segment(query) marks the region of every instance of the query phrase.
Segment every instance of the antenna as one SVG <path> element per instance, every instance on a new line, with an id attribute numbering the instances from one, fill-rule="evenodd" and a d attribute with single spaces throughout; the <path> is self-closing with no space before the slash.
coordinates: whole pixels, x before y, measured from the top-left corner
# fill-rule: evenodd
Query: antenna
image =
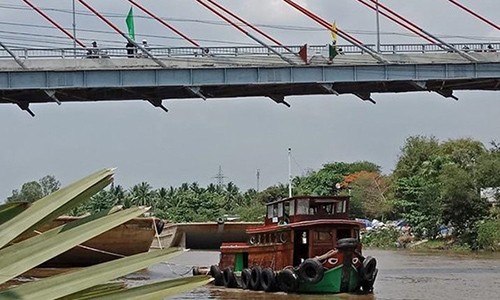
<path id="1" fill-rule="evenodd" d="M 289 195 L 290 199 L 292 196 L 292 181 L 291 164 L 291 148 L 288 148 L 288 160 L 289 178 L 288 187 Z"/>
<path id="2" fill-rule="evenodd" d="M 259 192 L 260 188 L 260 169 L 257 169 L 256 175 L 257 181 L 256 191 Z"/>

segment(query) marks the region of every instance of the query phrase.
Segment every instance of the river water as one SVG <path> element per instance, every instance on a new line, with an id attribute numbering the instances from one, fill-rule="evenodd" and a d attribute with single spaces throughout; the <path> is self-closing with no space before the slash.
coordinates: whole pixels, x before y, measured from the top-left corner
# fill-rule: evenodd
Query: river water
<path id="1" fill-rule="evenodd" d="M 363 254 L 374 256 L 378 261 L 379 272 L 373 295 L 351 295 L 347 294 L 331 295 L 287 295 L 283 293 L 268 293 L 234 289 L 228 290 L 210 285 L 205 286 L 184 294 L 169 298 L 174 300 L 208 299 L 227 300 L 231 299 L 254 300 L 267 299 L 271 300 L 286 299 L 320 299 L 363 300 L 422 299 L 434 300 L 439 299 L 453 300 L 458 299 L 500 299 L 500 254 L 468 255 L 462 255 L 439 253 L 415 253 L 405 250 L 397 251 L 365 250 Z M 195 265 L 202 266 L 209 266 L 218 262 L 219 254 L 214 251 L 190 251 L 184 253 L 167 263 L 158 264 L 146 270 L 127 277 L 127 282 L 131 285 L 143 284 L 148 282 L 177 277 L 186 273 L 190 273 L 190 268 Z"/>

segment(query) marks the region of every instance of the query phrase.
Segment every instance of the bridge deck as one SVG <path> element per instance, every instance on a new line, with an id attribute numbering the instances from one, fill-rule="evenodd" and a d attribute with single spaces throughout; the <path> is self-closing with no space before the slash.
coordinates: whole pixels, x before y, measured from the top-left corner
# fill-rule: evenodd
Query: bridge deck
<path id="1" fill-rule="evenodd" d="M 297 65 L 293 66 L 275 56 L 266 55 L 242 57 L 221 56 L 167 57 L 160 59 L 167 67 L 161 67 L 152 60 L 144 58 L 125 58 L 107 57 L 95 59 L 51 58 L 24 59 L 24 69 L 13 60 L 0 59 L 0 103 L 14 103 L 19 105 L 29 103 L 62 101 L 74 102 L 143 99 L 157 102 L 164 99 L 199 98 L 218 98 L 260 96 L 267 96 L 278 102 L 283 102 L 283 97 L 291 95 L 329 94 L 354 94 L 365 100 L 371 100 L 371 93 L 390 93 L 424 91 L 435 91 L 447 97 L 451 96 L 453 90 L 498 90 L 500 86 L 500 52 L 482 51 L 469 53 L 480 62 L 473 63 L 454 53 L 404 53 L 383 55 L 391 64 L 380 64 L 367 54 L 353 54 L 339 55 L 332 62 L 322 53 L 311 53 L 308 65 L 300 64 L 300 58 L 296 57 Z"/>

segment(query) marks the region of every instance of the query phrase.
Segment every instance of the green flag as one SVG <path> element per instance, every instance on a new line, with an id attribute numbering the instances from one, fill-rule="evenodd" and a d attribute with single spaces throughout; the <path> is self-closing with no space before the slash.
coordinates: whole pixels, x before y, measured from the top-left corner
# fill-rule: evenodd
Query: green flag
<path id="1" fill-rule="evenodd" d="M 126 18 L 126 22 L 128 30 L 128 34 L 131 39 L 134 40 L 135 40 L 135 31 L 133 15 L 133 8 L 131 7 Z"/>

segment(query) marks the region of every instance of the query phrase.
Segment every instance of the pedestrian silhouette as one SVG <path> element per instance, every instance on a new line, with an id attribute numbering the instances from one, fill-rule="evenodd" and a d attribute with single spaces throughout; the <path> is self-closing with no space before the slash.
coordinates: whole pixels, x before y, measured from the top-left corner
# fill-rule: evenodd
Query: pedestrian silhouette
<path id="1" fill-rule="evenodd" d="M 90 58 L 98 58 L 99 56 L 98 50 L 98 46 L 96 41 L 92 41 L 92 48 L 88 49 L 87 53 L 87 57 Z"/>
<path id="2" fill-rule="evenodd" d="M 136 48 L 134 44 L 130 41 L 128 41 L 127 45 L 126 43 L 127 56 L 130 58 L 132 58 L 136 56 L 137 49 Z"/>

